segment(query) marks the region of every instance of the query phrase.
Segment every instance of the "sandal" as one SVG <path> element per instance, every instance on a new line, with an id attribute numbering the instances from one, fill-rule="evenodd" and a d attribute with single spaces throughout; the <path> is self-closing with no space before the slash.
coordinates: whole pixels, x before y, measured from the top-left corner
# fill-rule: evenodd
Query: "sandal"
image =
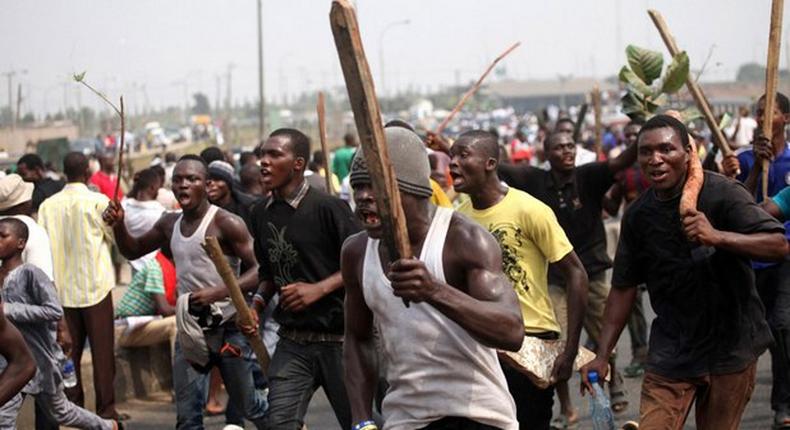
<path id="1" fill-rule="evenodd" d="M 618 387 L 618 391 L 611 392 L 611 400 L 610 398 L 612 413 L 619 414 L 623 412 L 628 408 L 629 402 L 626 396 L 626 392 L 624 388 Z"/>
<path id="2" fill-rule="evenodd" d="M 638 362 L 633 362 L 627 366 L 623 371 L 623 375 L 627 378 L 635 378 L 640 377 L 645 373 L 645 368 L 643 364 Z"/>

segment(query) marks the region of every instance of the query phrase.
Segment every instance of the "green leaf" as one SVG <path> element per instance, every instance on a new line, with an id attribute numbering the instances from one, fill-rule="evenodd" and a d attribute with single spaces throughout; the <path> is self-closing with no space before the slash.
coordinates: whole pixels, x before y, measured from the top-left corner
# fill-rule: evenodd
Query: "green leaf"
<path id="1" fill-rule="evenodd" d="M 660 91 L 671 95 L 679 90 L 687 80 L 689 73 L 689 59 L 687 53 L 684 51 L 675 56 L 666 71 Z"/>
<path id="2" fill-rule="evenodd" d="M 653 114 L 657 111 L 662 107 L 668 103 L 669 99 L 666 94 L 662 94 L 657 97 L 653 99 L 646 99 L 646 103 L 649 113 Z"/>
<path id="3" fill-rule="evenodd" d="M 626 66 L 623 66 L 620 71 L 619 76 L 620 81 L 630 86 L 637 92 L 645 96 L 652 94 L 652 90 L 649 85 L 644 82 L 639 76 Z"/>
<path id="4" fill-rule="evenodd" d="M 632 71 L 646 84 L 649 85 L 660 76 L 663 66 L 663 58 L 661 53 L 642 48 L 632 45 L 628 45 L 626 52 L 627 59 Z"/>
<path id="5" fill-rule="evenodd" d="M 731 113 L 725 112 L 722 117 L 718 127 L 723 130 L 731 125 L 733 121 L 732 115 L 730 114 Z"/>
<path id="6" fill-rule="evenodd" d="M 695 120 L 703 117 L 702 113 L 699 110 L 696 106 L 691 106 L 687 108 L 680 111 L 681 119 L 684 124 L 688 124 Z"/>
<path id="7" fill-rule="evenodd" d="M 78 73 L 73 74 L 73 79 L 77 82 L 81 82 L 83 81 L 86 74 L 86 71 L 81 72 L 83 73 L 76 74 Z"/>

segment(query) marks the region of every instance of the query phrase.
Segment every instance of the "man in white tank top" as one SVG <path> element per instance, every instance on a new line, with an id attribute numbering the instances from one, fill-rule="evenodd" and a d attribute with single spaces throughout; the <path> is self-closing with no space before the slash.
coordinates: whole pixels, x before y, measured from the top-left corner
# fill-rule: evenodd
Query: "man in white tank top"
<path id="1" fill-rule="evenodd" d="M 122 254 L 131 260 L 161 248 L 169 248 L 173 254 L 176 270 L 178 295 L 190 293 L 190 303 L 205 306 L 228 299 L 229 292 L 201 245 L 207 235 L 217 237 L 226 255 L 240 261 L 247 269 L 237 280 L 243 291 L 252 291 L 256 288 L 258 265 L 254 255 L 251 235 L 241 218 L 209 203 L 206 186 L 208 170 L 204 161 L 196 156 L 186 155 L 179 160 L 173 172 L 172 188 L 183 213 L 165 213 L 148 232 L 136 237 L 129 234 L 123 221 L 125 211 L 112 200 L 103 214 L 104 221 L 112 225 L 116 241 Z M 259 428 L 263 428 L 263 417 L 266 410 L 266 399 L 255 390 L 252 372 L 254 361 L 249 343 L 230 321 L 216 329 L 205 330 L 206 338 L 219 338 L 219 347 L 211 349 L 207 369 L 197 370 L 186 361 L 177 337 L 173 373 L 176 400 L 178 429 L 203 429 L 203 410 L 205 406 L 208 371 L 214 366 L 219 367 L 231 401 L 239 406 L 245 416 Z"/>
<path id="2" fill-rule="evenodd" d="M 341 269 L 346 290 L 345 315 L 345 376 L 355 429 L 374 430 L 371 409 L 377 374 L 370 353 L 374 320 L 380 335 L 381 353 L 386 369 L 386 379 L 389 385 L 382 407 L 385 429 L 518 429 L 515 408 L 494 349 L 518 350 L 523 338 L 522 319 L 514 292 L 502 271 L 501 253 L 495 239 L 485 230 L 459 214 L 430 204 L 429 164 L 424 147 L 418 136 L 404 127 L 385 128 L 391 161 L 397 178 L 413 253 L 421 258 L 392 261 L 381 241 L 382 229 L 368 172 L 361 152 L 354 158 L 350 175 L 357 215 L 366 230 L 349 238 L 344 245 L 341 258 Z M 407 308 L 402 300 L 411 302 Z"/>

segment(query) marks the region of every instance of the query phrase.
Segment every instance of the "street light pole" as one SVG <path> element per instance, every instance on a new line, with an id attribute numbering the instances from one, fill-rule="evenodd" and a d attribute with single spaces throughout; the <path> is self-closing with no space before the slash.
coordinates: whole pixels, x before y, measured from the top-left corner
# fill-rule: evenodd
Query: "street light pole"
<path id="1" fill-rule="evenodd" d="M 262 0 L 257 0 L 257 20 L 258 42 L 258 66 L 259 100 L 259 143 L 263 140 L 264 136 L 265 118 L 264 83 L 263 68 L 263 45 L 262 22 Z"/>
<path id="2" fill-rule="evenodd" d="M 410 24 L 410 19 L 403 19 L 405 20 L 395 21 L 387 24 L 380 34 L 379 41 L 379 59 L 380 71 L 381 91 L 380 95 L 387 95 L 387 90 L 385 80 L 384 51 L 383 46 L 384 37 L 387 31 L 394 27 L 401 25 L 406 25 Z"/>

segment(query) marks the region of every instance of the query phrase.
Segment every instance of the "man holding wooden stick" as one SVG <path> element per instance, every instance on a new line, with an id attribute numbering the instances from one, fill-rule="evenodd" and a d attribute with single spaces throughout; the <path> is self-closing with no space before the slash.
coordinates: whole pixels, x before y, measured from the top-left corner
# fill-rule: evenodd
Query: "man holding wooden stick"
<path id="1" fill-rule="evenodd" d="M 252 239 L 242 219 L 210 203 L 207 194 L 208 167 L 200 157 L 189 155 L 180 158 L 173 172 L 173 190 L 183 213 L 165 213 L 149 231 L 137 237 L 130 236 L 123 221 L 124 211 L 118 203 L 111 201 L 103 215 L 104 221 L 111 225 L 119 248 L 124 256 L 130 259 L 138 258 L 160 248 L 169 248 L 173 254 L 176 271 L 178 295 L 190 294 L 189 301 L 190 311 L 216 304 L 230 320 L 235 312 L 227 298 L 228 290 L 202 245 L 206 236 L 217 237 L 224 252 L 236 268 L 241 264 L 248 268 L 238 279 L 241 290 L 252 291 L 257 284 L 258 265 L 253 252 Z M 255 390 L 252 372 L 254 366 L 249 343 L 232 321 L 224 321 L 217 327 L 203 330 L 209 351 L 207 365 L 193 366 L 186 358 L 189 353 L 182 347 L 184 332 L 178 333 L 174 355 L 173 379 L 176 398 L 177 420 L 176 429 L 202 428 L 209 369 L 215 366 L 219 368 L 232 402 L 239 406 L 243 414 L 259 428 L 264 428 L 263 421 L 267 400 Z"/>
<path id="2" fill-rule="evenodd" d="M 280 325 L 280 337 L 269 370 L 269 408 L 266 419 L 268 429 L 300 429 L 312 395 L 318 386 L 322 386 L 342 429 L 351 429 L 351 418 L 345 386 L 342 379 L 343 319 L 344 290 L 340 272 L 340 249 L 345 239 L 360 229 L 346 202 L 310 186 L 305 179 L 304 174 L 310 154 L 310 139 L 298 130 L 285 128 L 273 131 L 261 148 L 261 169 L 264 186 L 272 192 L 271 198 L 255 206 L 252 216 L 255 255 L 260 263 L 260 286 L 253 300 L 253 309 L 260 313 L 276 293 L 280 300 L 273 317 Z M 244 326 L 244 333 L 257 333 L 257 327 Z"/>
<path id="3" fill-rule="evenodd" d="M 346 292 L 346 317 L 345 375 L 356 429 L 373 430 L 372 405 L 377 377 L 372 351 L 375 343 L 373 332 L 374 318 L 380 334 L 381 353 L 389 387 L 382 404 L 385 429 L 473 429 L 478 430 L 517 429 L 516 411 L 494 348 L 517 351 L 523 338 L 522 318 L 515 294 L 502 270 L 501 253 L 495 239 L 482 228 L 458 213 L 431 205 L 430 169 L 422 142 L 416 134 L 402 127 L 386 127 L 384 131 L 406 222 L 411 251 L 417 258 L 398 258 L 390 253 L 383 240 L 382 214 L 372 188 L 373 174 L 361 153 L 355 155 L 350 174 L 357 215 L 366 230 L 346 240 L 342 253 L 342 271 Z M 404 307 L 402 300 L 410 300 L 410 307 Z"/>
<path id="4" fill-rule="evenodd" d="M 786 125 L 790 122 L 790 101 L 784 94 L 776 93 L 776 101 L 773 105 L 771 141 L 762 132 L 764 123 L 768 114 L 765 110 L 766 102 L 765 95 L 758 100 L 756 111 L 757 128 L 754 135 L 753 147 L 745 147 L 739 151 L 737 159 L 724 158 L 724 166 L 728 173 L 734 173 L 740 166 L 741 174 L 736 178 L 743 182 L 758 202 L 763 202 L 762 184 L 765 161 L 768 165 L 768 197 L 776 196 L 785 186 L 790 185 L 790 146 L 785 138 Z M 775 263 L 753 262 L 758 292 L 766 308 L 767 317 L 776 343 L 771 349 L 773 382 L 771 397 L 771 405 L 775 415 L 775 423 L 778 428 L 790 428 L 790 346 L 790 261 Z M 790 229 L 790 222 L 786 222 L 785 227 Z"/>

